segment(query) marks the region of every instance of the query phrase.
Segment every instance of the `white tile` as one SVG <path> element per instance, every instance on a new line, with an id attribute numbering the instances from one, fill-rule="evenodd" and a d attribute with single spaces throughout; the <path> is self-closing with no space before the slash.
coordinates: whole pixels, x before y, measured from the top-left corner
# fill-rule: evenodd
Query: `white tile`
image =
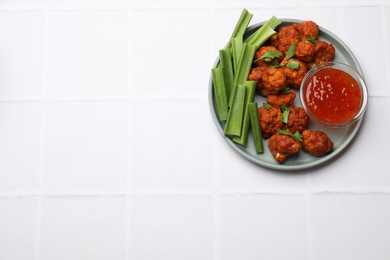
<path id="1" fill-rule="evenodd" d="M 184 9 L 179 11 L 175 10 L 136 10 L 133 14 L 133 22 L 134 26 L 133 35 L 137 35 L 134 39 L 131 57 L 132 62 L 134 79 L 131 85 L 133 95 L 145 97 L 161 96 L 168 97 L 184 96 L 186 97 L 207 98 L 207 87 L 212 65 L 215 58 L 211 52 L 210 47 L 212 42 L 211 37 L 211 16 L 208 10 L 198 10 Z"/>
<path id="2" fill-rule="evenodd" d="M 389 45 L 390 41 L 390 37 L 389 33 L 387 33 L 390 27 L 390 7 L 388 4 L 384 9 L 384 18 L 385 24 L 383 29 L 383 33 L 385 36 L 385 38 L 384 38 L 386 46 L 385 45 L 386 55 L 386 77 L 386 82 L 387 86 L 388 86 L 390 82 L 390 47 Z M 389 88 L 387 87 L 386 92 L 387 93 L 389 93 Z"/>
<path id="3" fill-rule="evenodd" d="M 126 104 L 121 102 L 80 102 L 51 102 L 47 104 L 45 150 L 45 160 L 44 189 L 48 190 L 83 191 L 111 190 L 124 189 L 126 185 Z"/>
<path id="4" fill-rule="evenodd" d="M 390 178 L 387 163 L 389 159 L 390 149 L 390 140 L 382 137 L 387 136 L 387 131 L 390 127 L 390 118 L 389 114 L 390 108 L 390 99 L 386 98 L 369 98 L 369 105 L 362 125 L 354 140 L 337 159 L 321 169 L 318 169 L 314 174 L 310 174 L 310 181 L 312 190 L 375 190 L 390 191 Z M 379 128 L 377 122 L 381 122 Z"/>
<path id="5" fill-rule="evenodd" d="M 128 93 L 127 78 L 128 67 L 127 46 L 128 27 L 127 18 L 127 10 L 114 10 L 112 11 L 54 11 L 50 12 L 49 20 L 48 73 L 48 87 L 47 91 L 49 96 L 57 97 L 86 98 L 95 97 L 102 98 L 114 96 L 115 97 L 123 97 Z"/>
<path id="6" fill-rule="evenodd" d="M 220 259 L 228 260 L 243 259 L 249 260 L 262 259 L 298 259 L 303 260 L 308 259 L 308 253 L 306 223 L 305 212 L 305 201 L 304 196 L 298 195 L 245 195 L 241 196 L 222 196 L 220 199 L 220 206 L 219 217 L 220 221 L 219 228 L 220 232 L 219 236 L 220 242 Z"/>
<path id="7" fill-rule="evenodd" d="M 29 9 L 44 8 L 45 4 L 45 0 L 2 0 L 0 3 L 0 8 L 4 8 L 5 9 L 9 8 L 16 9 Z"/>
<path id="8" fill-rule="evenodd" d="M 40 102 L 11 102 L 9 103 L 0 103 L 0 119 L 1 123 L 0 130 L 0 191 L 33 191 L 38 188 L 39 178 L 39 164 L 41 119 L 42 115 Z"/>
<path id="9" fill-rule="evenodd" d="M 1 55 L 0 68 L 0 79 L 1 83 L 0 94 L 0 98 L 23 98 L 36 97 L 42 95 L 43 73 L 43 67 L 44 57 L 43 53 L 44 43 L 44 26 L 43 11 L 0 11 L 0 33 L 2 36 L 0 43 L 0 49 L 4 50 Z"/>
<path id="10" fill-rule="evenodd" d="M 360 63 L 371 95 L 386 94 L 390 93 L 389 89 L 386 85 L 386 72 L 384 50 L 385 47 L 383 43 L 384 41 L 382 17 L 380 7 L 365 7 L 350 7 L 340 8 L 340 23 L 342 26 L 342 33 L 340 37 L 349 47 L 355 55 Z M 357 30 L 351 30 L 351 28 L 360 28 Z M 366 39 L 370 40 L 362 40 L 362 36 Z M 375 39 L 375 43 L 373 43 L 373 39 Z"/>
<path id="11" fill-rule="evenodd" d="M 308 4 L 301 7 L 301 15 L 300 19 L 305 20 L 312 20 L 320 26 L 328 30 L 338 36 L 342 38 L 340 22 L 339 21 L 339 17 L 337 16 L 338 8 L 333 6 L 317 8 L 319 7 L 315 5 L 314 6 L 310 5 L 313 1 L 303 1 L 303 4 Z M 332 17 L 332 19 L 328 18 Z"/>
<path id="12" fill-rule="evenodd" d="M 308 182 L 307 171 L 293 172 L 288 172 L 271 170 L 255 164 L 247 160 L 231 147 L 225 139 L 221 136 L 217 138 L 216 167 L 218 174 L 219 187 L 223 190 L 233 190 L 250 191 L 254 190 L 258 191 L 277 192 L 302 192 L 306 191 Z M 268 150 L 264 152 L 268 154 Z M 269 153 L 268 156 L 272 156 Z"/>
<path id="13" fill-rule="evenodd" d="M 388 242 L 390 239 L 390 227 L 389 223 L 390 213 L 390 196 L 381 194 L 368 194 L 364 195 L 352 194 L 348 195 L 342 194 L 335 194 L 333 195 L 325 194 L 323 195 L 314 195 L 311 199 L 311 211 L 312 253 L 313 259 L 322 260 L 326 260 L 330 259 L 337 260 L 347 259 L 362 260 L 371 259 L 384 260 L 390 258 L 390 252 L 388 249 Z"/>
<path id="14" fill-rule="evenodd" d="M 34 259 L 35 249 L 36 220 L 37 214 L 37 200 L 34 198 L 0 198 L 0 242 L 0 258 L 10 260 L 29 260 Z"/>
<path id="15" fill-rule="evenodd" d="M 43 199 L 42 211 L 40 251 L 40 260 L 47 260 L 55 259 L 60 260 L 82 260 L 89 259 L 100 260 L 111 259 L 122 260 L 126 259 L 126 201 L 124 197 L 69 197 L 67 198 L 55 197 Z"/>
<path id="16" fill-rule="evenodd" d="M 211 4 L 211 0 L 188 0 L 184 1 L 180 0 L 133 0 L 132 3 L 136 8 L 149 6 L 147 7 L 151 8 L 155 7 L 157 8 L 162 6 L 172 8 L 174 8 L 178 6 L 189 6 L 189 8 L 194 7 L 200 6 L 209 5 Z"/>
<path id="17" fill-rule="evenodd" d="M 211 132 L 215 129 L 211 122 L 211 116 L 206 102 L 188 101 L 162 101 L 158 102 L 135 102 L 129 108 L 129 131 L 130 163 L 130 183 L 133 190 L 199 190 L 210 189 L 213 184 L 213 155 L 214 155 Z"/>
<path id="18" fill-rule="evenodd" d="M 121 5 L 125 6 L 129 1 L 127 0 L 48 0 L 48 6 L 51 8 L 65 8 L 65 9 L 69 7 L 73 8 L 74 7 L 103 7 L 103 6 L 108 8 L 111 6 L 116 7 L 114 6 Z"/>
<path id="19" fill-rule="evenodd" d="M 210 260 L 214 259 L 214 227 L 212 197 L 190 197 L 168 196 L 166 197 L 135 197 L 131 199 L 130 215 L 130 259 L 145 260 L 180 260 L 184 259 L 189 260 Z"/>

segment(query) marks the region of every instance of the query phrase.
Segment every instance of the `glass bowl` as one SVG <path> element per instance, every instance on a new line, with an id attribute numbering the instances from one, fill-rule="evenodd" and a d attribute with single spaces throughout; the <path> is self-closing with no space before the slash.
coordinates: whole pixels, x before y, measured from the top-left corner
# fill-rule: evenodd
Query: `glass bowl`
<path id="1" fill-rule="evenodd" d="M 368 92 L 366 84 L 362 75 L 354 68 L 346 64 L 339 62 L 326 62 L 320 65 L 314 65 L 305 76 L 300 87 L 300 100 L 303 107 L 310 118 L 321 125 L 331 128 L 338 128 L 348 126 L 354 123 L 362 117 L 366 109 L 368 101 Z"/>

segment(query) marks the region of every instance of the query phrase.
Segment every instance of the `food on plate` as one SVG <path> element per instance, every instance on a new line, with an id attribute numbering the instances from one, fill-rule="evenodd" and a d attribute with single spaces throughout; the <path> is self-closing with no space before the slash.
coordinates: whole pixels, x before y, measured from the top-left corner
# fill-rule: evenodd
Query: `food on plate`
<path id="1" fill-rule="evenodd" d="M 325 62 L 329 62 L 333 61 L 335 53 L 335 49 L 333 45 L 323 41 L 317 40 L 319 41 L 316 41 L 314 46 L 315 48 L 313 60 L 313 63 L 317 65 L 321 64 Z"/>
<path id="2" fill-rule="evenodd" d="M 300 86 L 304 77 L 308 71 L 308 66 L 303 62 L 299 60 L 294 58 L 290 58 L 289 60 L 284 60 L 280 63 L 281 69 L 281 70 L 286 76 L 286 86 L 290 86 L 298 89 Z M 296 64 L 296 67 L 293 67 L 288 64 Z"/>
<path id="3" fill-rule="evenodd" d="M 318 26 L 315 22 L 311 21 L 304 21 L 298 24 L 297 25 L 297 29 L 302 39 L 306 39 L 311 38 L 318 39 L 318 37 L 319 31 Z"/>
<path id="4" fill-rule="evenodd" d="M 255 52 L 254 61 L 255 64 L 260 67 L 263 66 L 267 66 L 274 63 L 275 62 L 280 62 L 283 57 L 281 53 L 273 46 L 262 46 Z"/>
<path id="5" fill-rule="evenodd" d="M 305 129 L 307 129 L 309 121 L 309 116 L 308 116 L 303 108 L 292 105 L 292 106 L 289 107 L 289 114 L 287 123 L 282 127 L 282 129 L 287 130 L 293 133 L 298 132 L 302 133 Z"/>
<path id="6" fill-rule="evenodd" d="M 306 136 L 310 135 L 306 141 L 306 151 L 316 156 L 326 155 L 333 149 L 333 142 L 325 135 L 328 141 L 324 142 L 325 138 L 322 134 L 308 130 L 309 118 L 304 109 L 294 104 L 297 89 L 300 89 L 302 82 L 311 67 L 334 59 L 335 51 L 333 45 L 319 39 L 319 27 L 314 21 L 305 21 L 298 23 L 288 23 L 278 28 L 282 23 L 274 16 L 261 26 L 256 29 L 248 38 L 245 33 L 252 15 L 245 8 L 224 50 L 220 50 L 220 61 L 213 71 L 213 83 L 218 117 L 224 128 L 223 134 L 239 145 L 246 146 L 248 131 L 252 130 L 256 153 L 263 153 L 262 140 L 268 139 L 268 146 L 272 155 L 278 163 L 284 163 L 289 156 L 299 153 L 303 146 L 302 132 Z M 256 100 L 264 99 L 263 105 L 258 108 L 255 98 L 255 89 L 257 94 Z"/>
<path id="7" fill-rule="evenodd" d="M 287 158 L 288 157 L 295 154 L 299 153 L 302 147 L 302 144 L 298 141 L 293 138 L 293 137 L 279 133 L 276 133 L 270 137 L 268 144 L 268 146 L 272 154 L 278 163 L 284 163 Z"/>
<path id="8" fill-rule="evenodd" d="M 287 90 L 286 92 L 278 94 L 279 95 L 268 95 L 267 99 L 267 103 L 276 108 L 280 108 L 284 105 L 288 106 L 292 105 L 296 97 L 296 95 L 295 91 L 291 90 Z"/>
<path id="9" fill-rule="evenodd" d="M 303 149 L 308 152 L 314 156 L 322 156 L 327 154 L 333 150 L 333 143 L 327 135 L 326 133 L 319 131 L 304 130 L 302 133 L 302 139 L 303 137 L 302 145 Z"/>
<path id="10" fill-rule="evenodd" d="M 277 129 L 282 127 L 284 123 L 279 119 L 282 117 L 282 113 L 280 109 L 268 106 L 259 106 L 258 112 L 262 134 L 265 139 L 277 133 Z"/>
<path id="11" fill-rule="evenodd" d="M 308 41 L 300 41 L 296 46 L 295 52 L 294 56 L 299 60 L 303 61 L 304 62 L 311 62 L 313 59 L 315 52 L 315 46 L 312 42 Z"/>
<path id="12" fill-rule="evenodd" d="M 302 38 L 299 32 L 298 32 L 296 24 L 292 24 L 294 25 L 291 25 L 280 28 L 279 32 L 273 36 L 272 37 L 270 41 L 271 41 L 271 45 L 277 48 L 279 52 L 280 52 L 284 55 L 286 55 L 286 53 L 290 47 L 290 46 L 294 44 L 296 45 Z"/>
<path id="13" fill-rule="evenodd" d="M 274 95 L 279 94 L 282 89 L 286 86 L 286 75 L 282 70 L 272 67 L 268 67 L 264 68 L 262 73 L 261 84 L 264 90 L 263 94 L 266 95 Z"/>

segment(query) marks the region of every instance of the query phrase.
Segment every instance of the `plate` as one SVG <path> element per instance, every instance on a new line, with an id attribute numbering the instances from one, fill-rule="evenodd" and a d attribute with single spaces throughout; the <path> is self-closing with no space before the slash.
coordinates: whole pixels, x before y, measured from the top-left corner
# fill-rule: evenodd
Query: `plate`
<path id="1" fill-rule="evenodd" d="M 341 152 L 347 148 L 358 132 L 363 120 L 363 117 L 353 125 L 344 128 L 334 129 L 325 128 L 311 120 L 308 127 L 311 130 L 325 131 L 334 144 L 334 150 L 330 153 L 321 157 L 315 157 L 303 151 L 295 155 L 289 157 L 283 164 L 279 164 L 272 155 L 268 148 L 268 139 L 263 140 L 264 148 L 264 153 L 260 154 L 256 154 L 251 131 L 249 132 L 247 146 L 243 146 L 234 142 L 228 137 L 224 135 L 223 131 L 225 122 L 219 121 L 216 112 L 216 106 L 213 88 L 212 76 L 210 75 L 208 94 L 209 94 L 209 104 L 212 116 L 217 128 L 223 137 L 230 145 L 230 146 L 242 156 L 251 162 L 264 167 L 277 170 L 292 171 L 307 169 L 312 168 L 331 161 L 341 154 Z M 355 56 L 344 42 L 328 30 L 319 25 L 319 39 L 332 44 L 335 48 L 335 55 L 334 60 L 348 64 L 356 69 L 363 76 L 362 70 Z M 261 26 L 266 22 L 261 22 L 248 27 L 244 37 L 247 37 L 255 32 Z M 302 22 L 302 20 L 294 19 L 279 19 L 282 23 L 278 28 L 296 23 Z M 256 93 L 255 100 L 259 106 L 267 100 Z M 297 95 L 293 105 L 302 106 L 299 97 L 299 91 L 295 90 Z M 219 57 L 217 57 L 213 67 L 216 67 L 219 63 Z"/>

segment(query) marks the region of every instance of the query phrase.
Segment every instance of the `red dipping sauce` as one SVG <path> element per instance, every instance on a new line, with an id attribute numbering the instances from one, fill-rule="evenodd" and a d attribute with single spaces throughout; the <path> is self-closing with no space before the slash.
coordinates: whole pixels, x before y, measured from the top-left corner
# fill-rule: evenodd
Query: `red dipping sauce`
<path id="1" fill-rule="evenodd" d="M 339 124 L 351 120 L 359 112 L 362 101 L 362 94 L 358 82 L 349 74 L 341 70 L 333 68 L 323 68 L 315 73 L 311 78 L 307 79 L 303 87 L 304 99 L 308 111 L 320 121 L 330 124 Z"/>

